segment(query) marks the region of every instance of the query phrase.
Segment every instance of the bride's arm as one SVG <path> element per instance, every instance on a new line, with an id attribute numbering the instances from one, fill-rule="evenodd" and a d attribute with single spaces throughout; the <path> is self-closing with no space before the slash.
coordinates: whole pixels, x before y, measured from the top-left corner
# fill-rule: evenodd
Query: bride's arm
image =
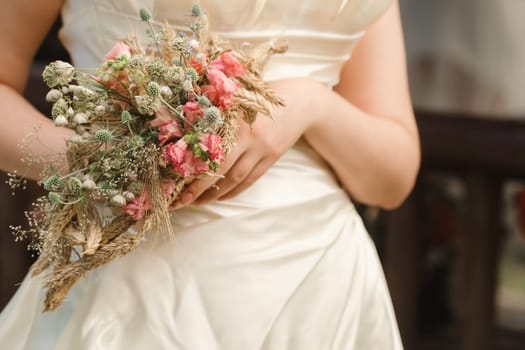
<path id="1" fill-rule="evenodd" d="M 321 114 L 307 130 L 304 136 L 312 145 L 332 166 L 344 185 L 355 199 L 364 203 L 389 208 L 397 207 L 406 197 L 412 188 L 419 168 L 420 158 L 418 135 L 410 100 L 406 75 L 405 58 L 398 4 L 395 4 L 383 18 L 368 30 L 367 34 L 356 48 L 351 59 L 343 69 L 340 84 L 334 89 L 339 95 L 333 94 L 322 88 L 318 88 L 317 101 L 324 101 Z"/>
<path id="2" fill-rule="evenodd" d="M 35 127 L 39 128 L 38 139 L 28 145 L 29 151 L 38 157 L 55 154 L 64 150 L 65 146 L 64 140 L 71 135 L 71 131 L 63 128 L 58 128 L 48 119 L 43 116 L 30 105 L 21 95 L 24 89 L 30 67 L 35 53 L 46 34 L 57 17 L 63 0 L 32 1 L 28 0 L 10 0 L 3 4 L 0 13 L 0 45 L 1 49 L 0 57 L 0 169 L 10 171 L 17 170 L 31 178 L 37 179 L 41 169 L 40 165 L 27 168 L 20 160 L 28 155 L 18 147 L 24 138 L 35 132 Z"/>
<path id="3" fill-rule="evenodd" d="M 200 179 L 190 184 L 181 197 L 181 204 L 187 204 L 196 199 L 196 203 L 205 203 L 212 200 L 229 198 L 244 190 L 254 182 L 290 147 L 303 135 L 333 168 L 344 186 L 356 200 L 366 204 L 388 208 L 395 208 L 404 200 L 413 187 L 420 161 L 418 136 L 408 90 L 403 42 L 398 4 L 391 7 L 385 16 L 369 29 L 367 34 L 355 50 L 352 58 L 343 69 L 340 84 L 333 90 L 310 79 L 302 78 L 277 81 L 271 84 L 277 93 L 285 99 L 286 106 L 275 111 L 273 121 L 263 117 L 257 119 L 251 130 L 245 126 L 241 127 L 239 141 L 218 171 L 226 176 L 217 182 L 218 190 L 211 187 L 217 179 Z"/>

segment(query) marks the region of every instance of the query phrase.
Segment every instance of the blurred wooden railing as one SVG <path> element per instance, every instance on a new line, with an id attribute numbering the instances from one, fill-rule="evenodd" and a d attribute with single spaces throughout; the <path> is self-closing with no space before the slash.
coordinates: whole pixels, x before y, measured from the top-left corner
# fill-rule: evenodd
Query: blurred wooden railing
<path id="1" fill-rule="evenodd" d="M 463 307 L 464 317 L 460 332 L 460 348 L 467 350 L 494 349 L 494 319 L 496 279 L 501 238 L 502 182 L 508 179 L 525 179 L 525 123 L 513 120 L 487 119 L 461 115 L 448 115 L 419 111 L 417 117 L 421 137 L 422 163 L 421 178 L 436 172 L 453 174 L 463 179 L 467 193 L 467 210 L 464 231 L 466 243 L 465 256 L 466 265 L 462 272 Z M 385 259 L 385 268 L 406 350 L 417 349 L 418 302 L 421 235 L 417 229 L 418 211 L 422 199 L 420 186 L 416 186 L 413 193 L 403 206 L 387 215 Z"/>

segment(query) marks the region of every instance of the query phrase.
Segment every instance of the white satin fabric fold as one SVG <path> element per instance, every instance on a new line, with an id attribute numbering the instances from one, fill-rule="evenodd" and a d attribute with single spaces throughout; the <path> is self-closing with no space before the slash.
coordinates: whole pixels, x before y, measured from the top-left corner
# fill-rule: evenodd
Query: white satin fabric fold
<path id="1" fill-rule="evenodd" d="M 385 280 L 374 246 L 353 206 L 322 159 L 305 142 L 301 141 L 291 149 L 254 185 L 234 199 L 202 206 L 190 206 L 172 213 L 175 239 L 150 239 L 129 255 L 91 273 L 74 286 L 63 306 L 53 313 L 42 313 L 43 288 L 41 278 L 26 277 L 19 290 L 0 316 L 0 348 L 14 350 L 174 349 L 209 350 L 284 349 L 299 350 L 344 349 L 383 350 L 402 348 Z M 69 0 L 64 11 L 65 25 L 62 34 L 76 61 L 93 67 L 106 49 L 103 33 L 124 36 L 129 29 L 115 18 L 125 13 L 135 14 L 135 7 L 153 5 L 157 12 L 162 8 L 183 6 L 179 2 L 153 1 L 92 1 Z M 295 20 L 302 27 L 300 36 L 288 33 L 288 38 L 300 37 L 309 30 L 319 39 L 308 46 L 298 45 L 305 39 L 291 40 L 291 55 L 273 62 L 272 75 L 281 78 L 289 74 L 304 74 L 324 82 L 334 82 L 342 53 L 341 48 L 332 41 L 343 41 L 351 47 L 360 34 L 336 31 L 332 20 L 329 30 L 322 31 L 318 24 Z M 346 21 L 360 31 L 384 10 L 386 1 L 360 0 L 318 2 L 293 0 L 305 17 L 330 5 L 338 21 Z M 264 23 L 277 1 L 256 1 L 257 14 L 246 18 Z M 246 4 L 233 1 L 208 3 L 211 19 L 223 7 Z M 361 9 L 369 17 L 342 15 L 346 8 Z M 112 17 L 94 16 L 101 11 L 100 7 L 113 10 Z M 315 46 L 321 46 L 317 54 L 327 56 L 318 60 L 311 57 Z M 246 31 L 230 31 L 231 37 L 246 37 Z M 84 32 L 94 23 L 100 26 L 97 33 Z M 295 61 L 287 58 L 301 53 L 309 57 Z M 298 68 L 289 73 L 288 66 Z M 190 1 L 183 1 L 186 10 Z M 319 70 L 310 68 L 319 64 Z"/>
<path id="2" fill-rule="evenodd" d="M 342 65 L 347 61 L 355 45 L 365 32 L 366 27 L 382 15 L 392 0 L 230 0 L 217 1 L 211 0 L 194 1 L 142 0 L 66 0 L 63 12 L 63 26 L 60 32 L 60 36 L 77 66 L 88 69 L 96 67 L 100 62 L 102 56 L 119 40 L 131 36 L 147 39 L 145 32 L 146 27 L 137 16 L 141 7 L 151 10 L 157 24 L 163 24 L 165 19 L 175 28 L 184 31 L 191 20 L 189 12 L 192 3 L 198 2 L 207 13 L 211 28 L 238 48 L 255 45 L 273 40 L 284 39 L 288 44 L 289 48 L 287 52 L 273 57 L 265 71 L 265 79 L 272 80 L 295 77 L 309 77 L 331 86 L 337 84 Z"/>

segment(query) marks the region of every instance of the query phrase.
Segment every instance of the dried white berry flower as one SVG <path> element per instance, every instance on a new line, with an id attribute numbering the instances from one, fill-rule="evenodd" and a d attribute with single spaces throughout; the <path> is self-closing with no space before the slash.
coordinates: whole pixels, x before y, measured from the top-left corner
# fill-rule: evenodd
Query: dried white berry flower
<path id="1" fill-rule="evenodd" d="M 56 89 L 51 89 L 46 95 L 46 101 L 49 102 L 55 102 L 62 98 L 63 96 L 62 92 Z"/>
<path id="2" fill-rule="evenodd" d="M 124 196 L 127 201 L 131 201 L 135 199 L 135 195 L 130 191 L 125 191 L 121 194 Z"/>
<path id="3" fill-rule="evenodd" d="M 80 112 L 82 113 L 78 113 L 73 117 L 73 121 L 77 124 L 86 124 L 88 121 L 88 116 L 84 113 Z"/>
<path id="4" fill-rule="evenodd" d="M 84 142 L 84 139 L 82 138 L 83 137 L 77 134 L 75 134 L 69 137 L 69 142 L 74 143 L 80 143 Z"/>
<path id="5" fill-rule="evenodd" d="M 81 187 L 84 189 L 89 190 L 95 190 L 97 187 L 96 183 L 91 179 L 85 179 L 83 182 Z"/>
<path id="6" fill-rule="evenodd" d="M 119 194 L 115 195 L 110 199 L 110 204 L 114 206 L 121 207 L 125 205 L 126 205 L 127 202 L 125 197 L 123 195 Z"/>
<path id="7" fill-rule="evenodd" d="M 54 120 L 55 125 L 58 126 L 65 126 L 69 123 L 68 122 L 67 118 L 63 115 L 58 115 Z"/>
<path id="8" fill-rule="evenodd" d="M 165 99 L 169 100 L 173 95 L 172 90 L 167 86 L 161 86 L 160 91 L 161 96 Z"/>
<path id="9" fill-rule="evenodd" d="M 105 106 L 103 105 L 99 105 L 95 107 L 95 114 L 100 117 L 100 116 L 104 115 L 104 114 L 106 110 Z"/>
<path id="10" fill-rule="evenodd" d="M 191 80 L 185 80 L 182 85 L 182 89 L 186 92 L 192 92 L 193 90 L 193 85 Z"/>
<path id="11" fill-rule="evenodd" d="M 58 85 L 66 85 L 74 78 L 75 69 L 72 65 L 66 62 L 60 61 L 55 61 L 46 66 L 42 74 L 44 80 L 46 84 L 50 87 L 54 87 Z"/>
<path id="12" fill-rule="evenodd" d="M 199 49 L 200 43 L 198 40 L 192 39 L 190 41 L 189 39 L 187 46 L 188 44 L 188 50 L 193 51 L 197 51 Z"/>
<path id="13" fill-rule="evenodd" d="M 55 117 L 59 116 L 60 115 L 64 115 L 64 117 L 67 113 L 68 107 L 68 103 L 63 98 L 59 98 L 53 105 L 51 111 L 52 116 Z"/>

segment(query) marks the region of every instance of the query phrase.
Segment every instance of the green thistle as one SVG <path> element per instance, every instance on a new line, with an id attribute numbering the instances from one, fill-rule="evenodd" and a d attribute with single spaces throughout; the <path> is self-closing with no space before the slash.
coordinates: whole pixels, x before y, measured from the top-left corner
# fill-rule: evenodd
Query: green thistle
<path id="1" fill-rule="evenodd" d="M 153 81 L 152 81 L 148 83 L 147 87 L 147 91 L 148 95 L 155 97 L 160 95 L 160 88 L 159 84 Z"/>
<path id="2" fill-rule="evenodd" d="M 145 22 L 149 22 L 151 19 L 151 15 L 145 8 L 141 8 L 139 11 L 139 13 L 141 20 Z"/>
<path id="3" fill-rule="evenodd" d="M 198 17 L 202 15 L 202 12 L 200 6 L 197 4 L 193 4 L 191 11 L 191 13 L 193 17 Z"/>
<path id="4" fill-rule="evenodd" d="M 196 70 L 192 67 L 190 67 L 186 69 L 186 74 L 187 78 L 193 82 L 194 82 L 198 81 L 199 77 L 199 75 Z"/>
<path id="5" fill-rule="evenodd" d="M 95 132 L 95 138 L 99 141 L 105 143 L 106 143 L 110 142 L 113 138 L 113 136 L 110 130 L 104 129 L 100 129 Z"/>
<path id="6" fill-rule="evenodd" d="M 62 184 L 61 180 L 60 179 L 57 175 L 53 175 L 50 177 L 45 181 L 43 186 L 45 190 L 50 191 L 55 191 L 59 189 Z"/>
<path id="7" fill-rule="evenodd" d="M 69 193 L 74 196 L 79 196 L 82 192 L 82 185 L 83 185 L 82 181 L 75 177 L 71 177 L 67 180 L 67 184 L 66 186 Z"/>
<path id="8" fill-rule="evenodd" d="M 123 110 L 121 114 L 121 120 L 122 124 L 126 124 L 130 123 L 133 119 L 132 115 L 127 110 Z"/>

